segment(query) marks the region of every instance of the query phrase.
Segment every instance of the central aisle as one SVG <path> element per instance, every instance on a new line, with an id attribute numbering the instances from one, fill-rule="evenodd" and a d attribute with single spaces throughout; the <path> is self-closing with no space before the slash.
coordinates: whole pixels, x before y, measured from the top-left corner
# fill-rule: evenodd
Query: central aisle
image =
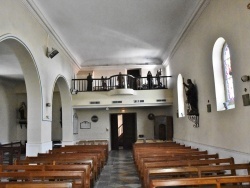
<path id="1" fill-rule="evenodd" d="M 95 184 L 94 188 L 141 188 L 141 185 L 134 163 L 131 150 L 116 150 L 118 151 L 113 150 L 115 151 L 110 151 L 109 156 L 108 162 L 107 163 L 104 167 L 98 180 Z"/>

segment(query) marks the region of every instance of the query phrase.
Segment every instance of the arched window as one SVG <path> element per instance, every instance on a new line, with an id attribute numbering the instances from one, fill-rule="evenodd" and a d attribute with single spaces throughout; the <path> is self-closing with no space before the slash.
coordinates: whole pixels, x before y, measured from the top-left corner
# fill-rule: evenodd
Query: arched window
<path id="1" fill-rule="evenodd" d="M 178 117 L 185 117 L 185 113 L 184 98 L 183 82 L 183 78 L 181 74 L 179 74 L 177 80 L 177 86 L 178 102 Z"/>
<path id="2" fill-rule="evenodd" d="M 213 67 L 214 75 L 215 89 L 216 95 L 217 111 L 220 111 L 235 108 L 234 97 L 234 89 L 233 82 L 232 69 L 231 64 L 230 51 L 229 47 L 224 38 L 218 38 L 214 45 L 213 52 Z"/>

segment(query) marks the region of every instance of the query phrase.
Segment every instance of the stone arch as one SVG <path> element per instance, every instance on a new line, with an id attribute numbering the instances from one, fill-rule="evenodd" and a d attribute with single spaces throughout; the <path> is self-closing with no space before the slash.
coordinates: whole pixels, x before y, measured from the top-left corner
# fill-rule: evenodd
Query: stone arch
<path id="1" fill-rule="evenodd" d="M 40 77 L 36 62 L 31 52 L 25 43 L 18 38 L 9 34 L 8 35 L 0 36 L 0 42 L 6 45 L 12 50 L 20 65 L 22 70 L 25 82 L 27 95 L 27 146 L 31 143 L 41 143 L 41 134 L 42 108 L 42 99 L 43 101 L 42 94 L 42 90 Z M 27 147 L 26 155 L 31 155 L 35 152 L 36 153 L 40 152 L 40 148 L 36 146 L 35 150 L 31 147 Z"/>

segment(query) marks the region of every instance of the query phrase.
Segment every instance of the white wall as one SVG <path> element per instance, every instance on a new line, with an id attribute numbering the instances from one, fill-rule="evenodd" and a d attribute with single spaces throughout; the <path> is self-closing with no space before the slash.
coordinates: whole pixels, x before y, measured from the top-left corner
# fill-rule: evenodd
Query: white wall
<path id="1" fill-rule="evenodd" d="M 78 116 L 78 136 L 79 140 L 99 140 L 103 139 L 108 140 L 110 141 L 111 135 L 110 137 L 111 132 L 110 125 L 110 114 L 114 113 L 136 113 L 137 115 L 137 136 L 141 134 L 143 134 L 144 135 L 146 139 L 153 139 L 154 137 L 154 121 L 148 119 L 148 114 L 152 112 L 155 116 L 160 115 L 171 115 L 171 112 L 170 107 L 143 107 L 141 108 L 109 108 L 109 110 L 104 109 L 106 108 L 100 109 L 77 109 L 76 112 Z M 91 122 L 91 129 L 80 129 L 80 123 L 84 121 L 86 121 Z M 92 122 L 90 118 L 94 115 L 95 115 L 99 118 L 97 122 Z M 122 109 L 126 111 L 122 112 Z"/>
<path id="2" fill-rule="evenodd" d="M 211 147 L 219 151 L 227 150 L 232 155 L 235 153 L 242 155 L 242 160 L 247 153 L 249 159 L 250 149 L 250 139 L 249 135 L 250 131 L 249 121 L 250 107 L 248 106 L 244 107 L 242 101 L 242 94 L 244 94 L 244 88 L 247 88 L 247 94 L 250 90 L 250 86 L 249 82 L 243 83 L 240 78 L 245 74 L 249 75 L 250 71 L 249 61 L 250 57 L 249 48 L 250 50 L 250 32 L 246 32 L 250 29 L 250 22 L 246 21 L 250 19 L 250 13 L 246 6 L 250 2 L 246 0 L 219 0 L 212 0 L 208 6 L 191 29 L 188 32 L 170 61 L 170 67 L 173 77 L 171 84 L 175 98 L 173 108 L 175 114 L 177 110 L 177 77 L 179 73 L 186 79 L 191 78 L 197 86 L 198 92 L 198 101 L 200 116 L 200 128 L 193 128 L 193 124 L 187 117 L 177 119 L 174 115 L 174 136 L 176 140 L 180 140 L 189 144 L 192 143 L 211 150 Z M 216 108 L 215 89 L 213 77 L 212 58 L 212 51 L 215 42 L 219 37 L 223 37 L 229 45 L 231 52 L 231 56 L 235 90 L 235 109 L 225 111 L 217 112 Z M 206 106 L 209 100 L 212 107 L 212 113 L 206 112 Z"/>
<path id="3" fill-rule="evenodd" d="M 62 107 L 61 103 L 61 99 L 60 94 L 59 92 L 54 92 L 53 95 L 53 100 L 52 117 L 52 138 L 53 142 L 55 140 L 62 140 L 62 128 L 60 122 L 60 108 Z"/>
<path id="4" fill-rule="evenodd" d="M 31 96 L 33 101 L 27 102 L 30 106 L 27 110 L 33 110 L 28 113 L 32 114 L 29 118 L 30 127 L 28 125 L 28 142 L 27 144 L 28 148 L 27 153 L 30 155 L 34 155 L 38 152 L 45 152 L 49 149 L 51 149 L 51 132 L 52 110 L 47 108 L 46 107 L 46 103 L 52 103 L 54 85 L 59 75 L 62 76 L 68 84 L 68 91 L 70 88 L 71 78 L 73 78 L 73 61 L 64 51 L 52 36 L 46 27 L 42 25 L 40 21 L 32 14 L 23 1 L 7 0 L 2 0 L 0 8 L 1 15 L 0 20 L 1 24 L 0 37 L 0 41 L 9 39 L 18 41 L 18 48 L 14 49 L 12 52 L 18 54 L 19 60 L 22 68 L 25 75 L 33 75 L 37 78 L 33 80 L 25 80 L 27 86 L 28 83 L 31 88 L 35 83 L 36 89 L 31 93 L 27 93 L 27 101 L 29 101 Z M 8 106 L 3 114 L 7 112 L 7 116 L 3 116 L 2 122 L 14 121 L 16 125 L 16 118 L 10 117 L 8 114 L 9 109 L 9 104 L 11 104 L 12 100 L 7 100 L 4 95 L 8 88 L 6 88 L 0 97 L 2 101 L 6 101 L 2 104 Z M 52 59 L 48 58 L 46 54 L 47 47 L 53 47 L 59 50 L 59 54 Z M 9 135 L 7 130 L 0 133 L 5 135 L 0 140 L 7 141 L 7 142 L 11 140 L 8 135 Z M 70 110 L 72 110 L 70 105 L 68 105 L 67 115 L 70 123 L 71 121 L 71 115 Z M 73 132 L 67 131 L 67 133 L 72 135 L 67 138 L 68 141 L 74 141 L 74 137 L 72 133 Z M 29 68 L 31 67 L 31 63 L 35 71 L 28 72 Z M 12 131 L 11 134 L 16 134 L 17 131 Z M 69 123 L 70 128 L 66 127 L 68 130 L 72 127 Z M 22 57 L 22 53 L 26 55 Z M 10 93 L 8 99 L 9 99 L 11 95 Z"/>
<path id="5" fill-rule="evenodd" d="M 2 79 L 0 79 L 0 130 L 1 128 L 0 135 L 0 141 L 2 144 L 7 143 L 16 139 L 16 113 L 16 95 L 12 92 L 15 85 L 12 83 Z"/>

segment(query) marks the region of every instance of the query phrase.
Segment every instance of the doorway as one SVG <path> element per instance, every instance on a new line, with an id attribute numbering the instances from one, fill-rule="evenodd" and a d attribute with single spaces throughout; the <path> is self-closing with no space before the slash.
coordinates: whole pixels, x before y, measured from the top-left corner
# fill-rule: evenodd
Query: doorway
<path id="1" fill-rule="evenodd" d="M 136 113 L 122 113 L 118 114 L 110 114 L 111 130 L 111 148 L 112 150 L 116 150 L 123 149 L 128 150 L 132 149 L 133 144 L 136 142 L 137 128 L 137 126 L 136 121 L 137 123 Z"/>
<path id="2" fill-rule="evenodd" d="M 127 74 L 131 75 L 135 77 L 141 77 L 141 69 L 130 69 L 132 70 L 127 70 Z"/>

